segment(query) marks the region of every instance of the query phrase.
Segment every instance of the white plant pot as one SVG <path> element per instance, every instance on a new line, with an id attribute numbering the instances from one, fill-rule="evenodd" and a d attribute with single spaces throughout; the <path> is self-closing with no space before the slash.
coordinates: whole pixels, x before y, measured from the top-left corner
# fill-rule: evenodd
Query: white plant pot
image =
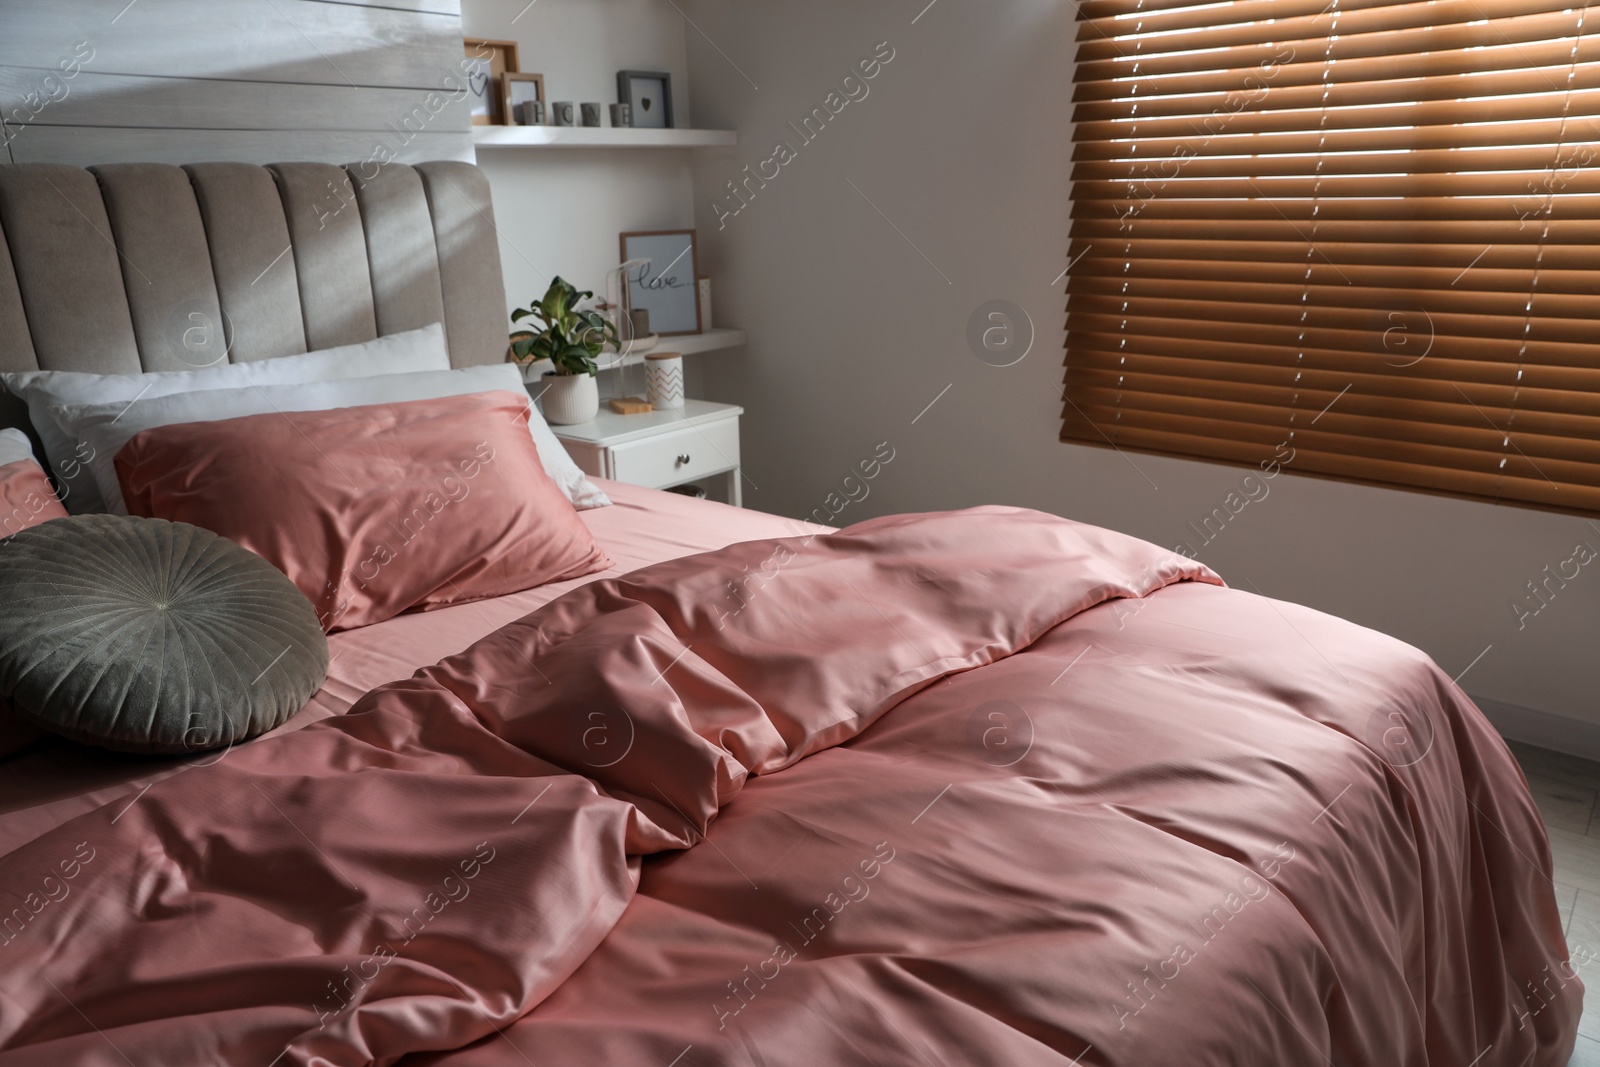
<path id="1" fill-rule="evenodd" d="M 645 356 L 645 370 L 647 398 L 655 410 L 675 410 L 684 407 L 684 375 L 681 355 L 674 353 L 650 353 Z"/>
<path id="2" fill-rule="evenodd" d="M 588 374 L 566 375 L 548 373 L 543 376 L 544 389 L 541 395 L 541 406 L 546 421 L 553 425 L 573 425 L 590 421 L 598 415 L 599 401 L 596 377 Z"/>

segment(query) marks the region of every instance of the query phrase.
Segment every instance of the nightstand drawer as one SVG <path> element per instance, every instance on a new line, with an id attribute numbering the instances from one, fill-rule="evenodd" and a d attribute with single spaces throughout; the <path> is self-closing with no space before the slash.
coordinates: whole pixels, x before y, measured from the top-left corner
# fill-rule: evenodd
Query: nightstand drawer
<path id="1" fill-rule="evenodd" d="M 612 446 L 613 479 L 654 489 L 680 484 L 702 476 L 726 471 L 740 464 L 738 418 L 730 418 L 660 433 L 643 440 Z"/>

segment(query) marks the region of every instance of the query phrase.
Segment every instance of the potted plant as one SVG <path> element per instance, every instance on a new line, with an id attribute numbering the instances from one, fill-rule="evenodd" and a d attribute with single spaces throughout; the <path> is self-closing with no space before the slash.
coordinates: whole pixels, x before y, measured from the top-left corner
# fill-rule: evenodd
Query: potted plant
<path id="1" fill-rule="evenodd" d="M 549 424 L 566 425 L 587 422 L 598 414 L 597 357 L 608 343 L 618 342 L 615 326 L 596 310 L 578 310 L 578 304 L 594 295 L 591 291 L 580 291 L 558 275 L 540 301 L 511 313 L 513 323 L 532 317 L 542 328 L 538 332 L 520 331 L 510 335 L 512 360 L 524 366 L 546 360 L 552 368 L 544 374 L 545 387 L 541 394 L 543 413 Z"/>

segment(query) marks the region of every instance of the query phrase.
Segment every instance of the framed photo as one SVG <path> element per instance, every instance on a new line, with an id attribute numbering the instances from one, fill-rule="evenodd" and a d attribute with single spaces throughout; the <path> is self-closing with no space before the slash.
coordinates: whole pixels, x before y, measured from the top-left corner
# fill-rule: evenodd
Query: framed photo
<path id="1" fill-rule="evenodd" d="M 518 124 L 517 109 L 518 104 L 546 101 L 543 74 L 508 71 L 501 77 L 502 95 L 502 108 L 508 124 Z"/>
<path id="2" fill-rule="evenodd" d="M 637 128 L 674 128 L 673 118 L 670 75 L 664 72 L 620 71 L 617 76 L 618 90 L 618 101 L 631 105 L 633 126 Z"/>
<path id="3" fill-rule="evenodd" d="M 697 246 L 693 229 L 623 233 L 620 237 L 622 261 L 645 260 L 649 262 L 628 268 L 627 279 L 631 309 L 648 309 L 652 332 L 662 336 L 696 334 L 702 331 L 697 283 L 698 271 Z"/>
<path id="4" fill-rule="evenodd" d="M 509 125 L 513 121 L 505 102 L 504 76 L 519 69 L 518 44 L 514 41 L 466 38 L 464 42 L 463 74 L 466 80 L 471 108 L 471 120 L 474 125 Z"/>

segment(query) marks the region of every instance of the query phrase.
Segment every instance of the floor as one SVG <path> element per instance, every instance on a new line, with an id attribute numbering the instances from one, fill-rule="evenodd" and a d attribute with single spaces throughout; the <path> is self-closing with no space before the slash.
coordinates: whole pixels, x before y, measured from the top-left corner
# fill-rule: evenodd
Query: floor
<path id="1" fill-rule="evenodd" d="M 1522 767 L 1549 831 L 1554 861 L 1556 887 L 1568 942 L 1576 963 L 1578 946 L 1587 946 L 1590 954 L 1600 957 L 1600 798 L 1600 763 L 1511 742 L 1512 749 Z M 1568 1067 L 1600 1067 L 1600 958 L 1579 969 L 1587 987 L 1586 1011 L 1580 1024 L 1578 1043 Z"/>

